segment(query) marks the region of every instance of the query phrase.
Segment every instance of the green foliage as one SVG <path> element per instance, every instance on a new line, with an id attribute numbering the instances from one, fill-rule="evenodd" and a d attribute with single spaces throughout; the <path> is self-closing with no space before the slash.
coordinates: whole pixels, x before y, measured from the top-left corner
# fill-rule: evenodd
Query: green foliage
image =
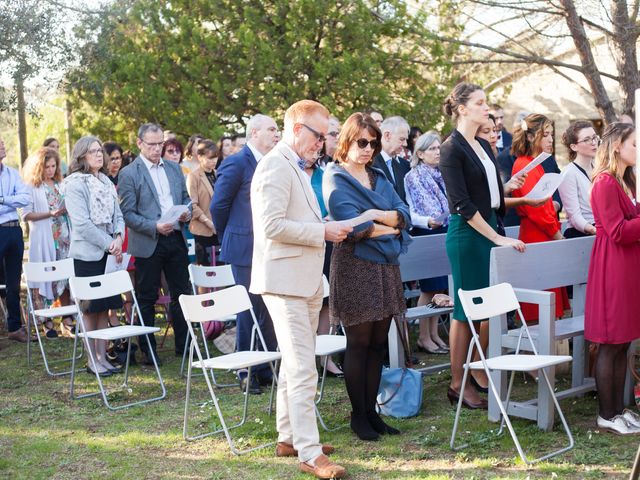
<path id="1" fill-rule="evenodd" d="M 154 0 L 121 0 L 113 5 L 113 14 L 90 19 L 77 34 L 86 41 L 79 67 L 68 75 L 68 89 L 76 110 L 75 122 L 81 129 L 128 144 L 132 133 L 141 122 L 154 121 L 184 136 L 197 132 L 215 136 L 240 129 L 251 115 L 262 111 L 280 120 L 289 104 L 303 98 L 315 99 L 327 106 L 333 114 L 343 119 L 354 111 L 375 107 L 386 115 L 402 115 L 411 123 L 428 129 L 441 119 L 439 103 L 450 87 L 449 47 L 425 41 L 422 34 L 428 15 L 437 14 L 437 10 L 410 12 L 405 1 L 314 0 L 249 2 L 233 0 L 177 0 L 165 3 Z"/>

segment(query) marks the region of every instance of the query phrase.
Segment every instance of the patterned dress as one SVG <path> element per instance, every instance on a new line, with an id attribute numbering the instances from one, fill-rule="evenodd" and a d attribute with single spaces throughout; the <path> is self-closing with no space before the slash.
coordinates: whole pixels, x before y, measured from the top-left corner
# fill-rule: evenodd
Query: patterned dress
<path id="1" fill-rule="evenodd" d="M 68 216 L 66 214 L 58 217 L 51 217 L 52 232 L 56 253 L 56 261 L 68 258 L 68 254 L 70 245 L 70 229 Z M 52 186 L 43 183 L 45 188 L 47 201 L 50 210 L 56 210 L 60 208 L 64 205 L 64 197 L 60 191 L 59 184 L 54 182 Z M 53 291 L 55 296 L 59 297 L 68 286 L 68 281 L 62 280 L 52 284 Z"/>

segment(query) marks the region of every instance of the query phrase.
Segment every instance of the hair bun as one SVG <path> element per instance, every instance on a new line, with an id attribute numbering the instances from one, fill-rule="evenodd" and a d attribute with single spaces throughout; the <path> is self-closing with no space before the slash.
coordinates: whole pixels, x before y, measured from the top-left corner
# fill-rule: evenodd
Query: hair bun
<path id="1" fill-rule="evenodd" d="M 452 96 L 448 96 L 443 103 L 443 111 L 447 116 L 452 117 L 453 115 L 453 101 L 451 97 Z"/>

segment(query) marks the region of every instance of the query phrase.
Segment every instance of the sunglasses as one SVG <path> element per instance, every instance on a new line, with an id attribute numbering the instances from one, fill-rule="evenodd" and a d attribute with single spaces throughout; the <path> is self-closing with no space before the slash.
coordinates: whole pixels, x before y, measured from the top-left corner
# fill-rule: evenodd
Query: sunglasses
<path id="1" fill-rule="evenodd" d="M 361 149 L 365 149 L 369 144 L 374 151 L 379 145 L 379 141 L 377 139 L 367 140 L 363 138 L 356 140 L 356 142 L 357 146 Z"/>
<path id="2" fill-rule="evenodd" d="M 301 125 L 311 132 L 316 137 L 317 141 L 324 143 L 326 141 L 326 137 L 316 130 L 309 126 L 303 123 L 301 123 Z"/>
<path id="3" fill-rule="evenodd" d="M 167 149 L 165 153 L 172 154 L 178 154 L 182 152 L 180 150 L 172 149 Z"/>

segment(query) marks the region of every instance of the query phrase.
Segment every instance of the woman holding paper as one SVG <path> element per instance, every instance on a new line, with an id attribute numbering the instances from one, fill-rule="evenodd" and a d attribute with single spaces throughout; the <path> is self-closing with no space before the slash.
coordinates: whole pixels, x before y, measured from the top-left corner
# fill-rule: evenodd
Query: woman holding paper
<path id="1" fill-rule="evenodd" d="M 361 113 L 354 113 L 345 121 L 334 158 L 336 162 L 327 165 L 323 179 L 323 194 L 329 214 L 334 220 L 350 220 L 364 213 L 372 219 L 355 226 L 345 241 L 335 244 L 331 257 L 329 306 L 331 321 L 335 324 L 342 323 L 347 339 L 344 366 L 345 383 L 352 407 L 351 428 L 361 440 L 375 440 L 382 434 L 399 434 L 398 430 L 388 425 L 380 418 L 375 409 L 389 327 L 393 317 L 404 314 L 406 308 L 398 258 L 406 249 L 409 242 L 410 215 L 408 209 L 382 171 L 370 167 L 373 159 L 381 150 L 381 131 L 371 116 Z"/>
<path id="2" fill-rule="evenodd" d="M 471 336 L 471 332 L 457 294 L 457 289 L 477 289 L 489 286 L 489 262 L 491 247 L 496 246 L 510 246 L 519 251 L 524 251 L 525 243 L 497 234 L 497 216 L 504 214 L 504 191 L 489 143 L 477 137 L 478 128 L 488 120 L 489 110 L 484 91 L 478 85 L 459 83 L 444 102 L 444 110 L 457 126 L 441 147 L 440 169 L 445 183 L 451 216 L 446 241 L 447 254 L 451 263 L 454 288 L 454 313 L 450 331 L 451 383 L 447 395 L 452 403 L 458 402 L 462 388 L 463 368 Z M 474 389 L 464 388 L 463 405 L 470 409 L 487 408 L 487 402 Z"/>
<path id="3" fill-rule="evenodd" d="M 70 227 L 60 186 L 62 180 L 59 152 L 53 148 L 41 147 L 34 155 L 28 158 L 22 173 L 23 178 L 30 191 L 32 201 L 22 209 L 22 218 L 29 222 L 29 233 L 30 247 L 28 251 L 29 262 L 46 262 L 67 259 L 70 243 Z M 35 290 L 34 301 L 39 302 L 41 298 L 51 302 L 59 298 L 61 305 L 68 305 L 70 301 L 67 280 L 53 283 L 30 284 L 29 287 Z M 61 326 L 61 333 L 66 336 L 71 336 L 74 329 L 73 317 L 64 317 Z M 58 336 L 52 321 L 48 319 L 43 325 L 45 336 L 50 339 Z"/>
<path id="4" fill-rule="evenodd" d="M 446 233 L 449 220 L 449 212 L 444 181 L 439 169 L 441 137 L 435 132 L 431 131 L 421 135 L 415 142 L 410 164 L 411 169 L 404 179 L 407 202 L 409 206 L 413 228 L 411 232 L 412 237 Z M 419 333 L 417 348 L 431 354 L 445 354 L 450 350 L 438 333 L 438 316 L 420 318 Z M 446 276 L 419 280 L 421 294 L 417 302 L 418 306 L 426 305 L 431 302 L 435 294 L 444 292 L 448 287 L 448 281 Z"/>
<path id="5" fill-rule="evenodd" d="M 627 374 L 627 351 L 631 342 L 640 338 L 640 324 L 637 313 L 640 308 L 640 290 L 638 286 L 638 272 L 640 268 L 640 209 L 634 197 L 636 192 L 636 176 L 633 169 L 636 164 L 636 136 L 633 124 L 612 123 L 605 130 L 595 160 L 591 201 L 597 232 L 591 255 L 588 275 L 585 310 L 585 339 L 599 344 L 595 372 L 599 406 L 598 428 L 622 435 L 640 433 L 640 415 L 624 408 L 624 387 Z"/>
<path id="6" fill-rule="evenodd" d="M 87 136 L 79 139 L 72 150 L 72 159 L 69 169 L 70 174 L 63 183 L 67 209 L 71 223 L 71 241 L 69 256 L 74 259 L 75 273 L 77 277 L 86 277 L 104 274 L 108 254 L 114 255 L 118 262 L 122 262 L 122 242 L 125 227 L 115 187 L 106 174 L 105 155 L 101 142 L 97 137 Z M 91 301 L 81 306 L 84 325 L 87 330 L 108 327 L 108 310 L 122 308 L 122 300 L 120 295 Z M 108 362 L 106 355 L 106 340 L 91 340 L 86 342 L 87 348 L 94 352 L 96 372 L 87 366 L 88 373 L 98 373 L 101 376 L 108 376 L 121 370 Z"/>
<path id="7" fill-rule="evenodd" d="M 593 127 L 592 123 L 588 121 L 577 121 L 570 125 L 563 135 L 562 140 L 568 151 L 571 162 L 564 170 L 564 180 L 558 189 L 571 227 L 566 229 L 564 234 L 566 238 L 576 238 L 595 234 L 594 218 L 590 203 L 591 177 L 594 160 L 600 140 Z"/>
<path id="8" fill-rule="evenodd" d="M 553 139 L 554 127 L 552 121 L 542 114 L 531 114 L 524 118 L 520 126 L 514 130 L 511 151 L 516 157 L 511 175 L 514 175 L 523 169 L 542 153 L 553 154 Z M 515 208 L 521 219 L 519 238 L 526 243 L 533 243 L 563 239 L 561 228 L 551 196 L 554 192 L 549 192 L 543 205 L 538 208 L 523 204 Z M 523 186 L 511 192 L 514 198 L 524 198 L 533 190 L 546 173 L 541 165 L 537 165 L 528 174 Z M 565 309 L 570 307 L 565 287 L 548 290 L 556 293 L 556 318 L 561 318 Z M 527 320 L 538 318 L 537 306 L 530 304 L 522 304 L 522 312 Z"/>

